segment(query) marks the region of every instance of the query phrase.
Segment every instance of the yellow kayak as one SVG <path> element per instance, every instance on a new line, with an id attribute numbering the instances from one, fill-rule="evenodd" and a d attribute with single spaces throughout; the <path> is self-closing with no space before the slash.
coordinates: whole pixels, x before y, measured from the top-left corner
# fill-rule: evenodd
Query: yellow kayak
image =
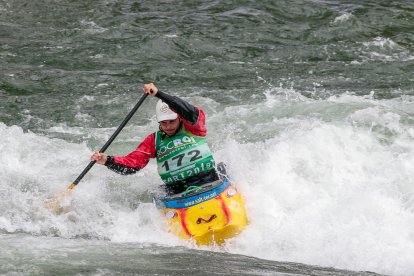
<path id="1" fill-rule="evenodd" d="M 233 237 L 242 231 L 247 224 L 247 218 L 244 205 L 244 201 L 241 195 L 236 188 L 235 184 L 230 182 L 226 177 L 219 180 L 199 186 L 192 186 L 182 193 L 168 197 L 156 199 L 156 203 L 168 220 L 169 230 L 178 236 L 185 239 L 193 239 L 198 245 L 221 244 L 227 239 Z"/>

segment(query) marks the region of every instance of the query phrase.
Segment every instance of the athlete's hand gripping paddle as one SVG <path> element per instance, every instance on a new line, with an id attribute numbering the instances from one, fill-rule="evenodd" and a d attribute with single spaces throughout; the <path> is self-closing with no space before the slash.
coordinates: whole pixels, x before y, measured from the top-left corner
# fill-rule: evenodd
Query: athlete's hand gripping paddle
<path id="1" fill-rule="evenodd" d="M 47 208 L 52 210 L 57 213 L 61 210 L 61 205 L 62 201 L 70 195 L 73 189 L 81 180 L 93 166 L 97 161 L 91 161 L 87 166 L 76 179 L 76 180 L 71 183 L 65 192 L 62 193 L 55 198 L 46 200 L 44 206 Z M 148 95 L 147 93 L 143 93 L 145 94 L 140 98 L 138 102 L 134 107 L 129 113 L 117 129 L 112 135 L 102 148 L 101 148 L 99 152 L 103 153 L 110 145 L 115 139 L 135 113 L 142 104 Z"/>

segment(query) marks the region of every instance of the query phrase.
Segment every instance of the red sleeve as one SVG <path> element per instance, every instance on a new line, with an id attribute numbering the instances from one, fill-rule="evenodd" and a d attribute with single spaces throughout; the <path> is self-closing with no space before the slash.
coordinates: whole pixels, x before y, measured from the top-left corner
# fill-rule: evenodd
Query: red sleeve
<path id="1" fill-rule="evenodd" d="M 197 122 L 193 125 L 192 125 L 187 121 L 180 116 L 181 120 L 182 120 L 185 127 L 185 128 L 193 134 L 197 136 L 205 137 L 207 133 L 206 124 L 206 117 L 204 112 L 203 109 L 196 107 L 199 111 L 199 114 Z"/>
<path id="2" fill-rule="evenodd" d="M 134 151 L 125 156 L 113 156 L 115 162 L 129 167 L 136 168 L 144 168 L 148 163 L 151 158 L 155 158 L 156 154 L 155 149 L 155 133 L 152 133 L 145 138 L 138 146 Z"/>

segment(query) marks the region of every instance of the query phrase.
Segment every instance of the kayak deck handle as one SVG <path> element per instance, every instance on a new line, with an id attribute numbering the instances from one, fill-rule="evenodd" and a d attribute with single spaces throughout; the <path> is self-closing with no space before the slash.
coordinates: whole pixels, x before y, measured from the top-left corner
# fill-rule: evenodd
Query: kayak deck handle
<path id="1" fill-rule="evenodd" d="M 201 189 L 202 191 L 202 188 L 198 186 L 190 186 L 184 191 L 183 195 L 185 196 L 190 192 L 194 190 L 200 191 Z"/>
<path id="2" fill-rule="evenodd" d="M 217 217 L 214 213 L 208 220 L 206 220 L 202 218 L 198 218 L 196 222 L 197 224 L 204 223 L 208 223 L 210 222 Z"/>

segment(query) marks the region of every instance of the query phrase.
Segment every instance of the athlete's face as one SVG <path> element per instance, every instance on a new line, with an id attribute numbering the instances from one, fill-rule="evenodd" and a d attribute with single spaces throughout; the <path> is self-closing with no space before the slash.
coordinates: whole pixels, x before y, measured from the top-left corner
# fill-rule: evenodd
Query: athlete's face
<path id="1" fill-rule="evenodd" d="M 161 129 L 169 136 L 170 136 L 174 135 L 177 131 L 179 127 L 180 123 L 179 118 L 174 119 L 176 120 L 169 120 L 161 121 L 160 124 Z"/>

